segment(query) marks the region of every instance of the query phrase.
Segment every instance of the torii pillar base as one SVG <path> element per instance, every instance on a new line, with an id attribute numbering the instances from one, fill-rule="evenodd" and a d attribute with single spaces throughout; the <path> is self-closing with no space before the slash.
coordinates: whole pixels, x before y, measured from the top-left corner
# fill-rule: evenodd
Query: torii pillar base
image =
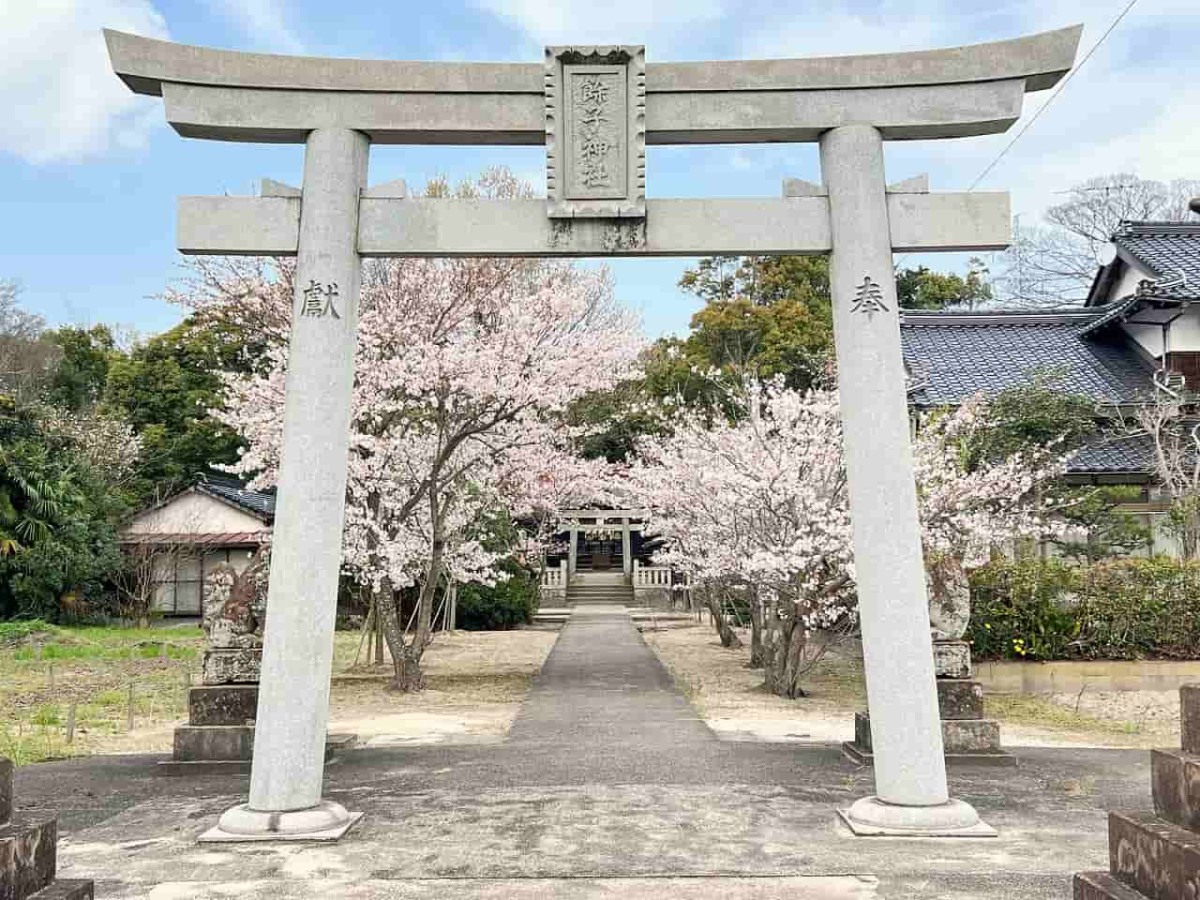
<path id="1" fill-rule="evenodd" d="M 246 803 L 232 808 L 222 815 L 217 826 L 203 833 L 197 840 L 202 843 L 219 843 L 281 841 L 303 841 L 324 842 L 340 840 L 361 818 L 364 813 L 347 811 L 341 804 L 325 800 L 313 808 L 284 812 L 268 812 L 252 810 Z"/>
<path id="2" fill-rule="evenodd" d="M 960 837 L 989 838 L 998 836 L 996 830 L 982 821 L 973 807 L 961 801 L 952 799 L 945 803 L 931 806 L 893 805 L 871 796 L 856 801 L 850 808 L 838 811 L 840 817 L 856 836 L 871 837 Z"/>

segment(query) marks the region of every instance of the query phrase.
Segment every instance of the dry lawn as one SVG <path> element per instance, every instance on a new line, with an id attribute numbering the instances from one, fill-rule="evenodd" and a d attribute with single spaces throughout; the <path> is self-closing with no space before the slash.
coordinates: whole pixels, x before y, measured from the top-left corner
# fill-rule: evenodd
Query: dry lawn
<path id="1" fill-rule="evenodd" d="M 170 752 L 174 727 L 186 720 L 186 689 L 198 680 L 203 637 L 197 628 L 58 628 L 0 645 L 0 754 L 23 764 L 59 757 L 132 752 Z M 411 696 L 386 690 L 389 667 L 352 666 L 361 636 L 341 631 L 335 637 L 335 673 L 331 696 L 331 730 L 358 734 L 365 743 L 391 743 L 499 740 L 507 731 L 554 641 L 556 633 L 529 631 L 439 634 L 424 656 L 429 689 Z M 70 741 L 67 734 L 73 706 L 75 727 Z M 134 725 L 130 729 L 130 686 Z"/>
<path id="2" fill-rule="evenodd" d="M 749 634 L 742 635 L 746 646 L 738 650 L 723 649 L 711 625 L 704 624 L 657 632 L 647 630 L 643 635 L 708 724 L 719 733 L 735 739 L 831 742 L 853 739 L 853 712 L 866 708 L 862 664 L 853 645 L 827 655 L 809 677 L 807 685 L 809 696 L 791 701 L 769 694 L 762 687 L 762 672 L 749 669 Z M 1001 722 L 1003 743 L 1007 746 L 1071 746 L 1140 748 L 1179 745 L 1178 694 L 1173 691 L 1130 691 L 1043 696 L 997 694 L 985 697 L 986 715 Z"/>

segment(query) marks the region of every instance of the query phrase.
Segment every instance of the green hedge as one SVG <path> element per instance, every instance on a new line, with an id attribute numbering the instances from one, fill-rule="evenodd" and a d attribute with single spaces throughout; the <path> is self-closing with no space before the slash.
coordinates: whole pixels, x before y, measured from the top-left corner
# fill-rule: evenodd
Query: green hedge
<path id="1" fill-rule="evenodd" d="M 513 560 L 505 560 L 500 567 L 508 573 L 508 578 L 491 587 L 475 583 L 460 586 L 458 590 L 457 627 L 467 630 L 509 630 L 532 621 L 532 617 L 538 606 L 539 592 L 538 582 L 533 573 Z"/>
<path id="2" fill-rule="evenodd" d="M 1073 566 L 1058 560 L 995 561 L 972 573 L 972 615 L 967 638 L 973 642 L 976 659 L 1132 659 L 1149 658 L 1200 659 L 1200 562 L 1183 562 L 1161 557 L 1149 559 L 1121 558 L 1086 566 Z"/>

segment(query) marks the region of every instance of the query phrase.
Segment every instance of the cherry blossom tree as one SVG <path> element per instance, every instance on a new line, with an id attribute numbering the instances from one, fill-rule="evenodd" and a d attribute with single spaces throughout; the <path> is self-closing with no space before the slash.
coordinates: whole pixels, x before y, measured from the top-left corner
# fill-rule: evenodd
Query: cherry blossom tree
<path id="1" fill-rule="evenodd" d="M 372 591 L 395 666 L 394 686 L 408 691 L 424 685 L 419 661 L 431 638 L 435 599 L 450 581 L 495 579 L 497 555 L 484 549 L 489 535 L 478 524 L 489 509 L 540 510 L 545 519 L 556 498 L 579 492 L 598 472 L 594 466 L 574 459 L 563 434 L 556 437 L 551 422 L 576 399 L 589 391 L 606 389 L 634 374 L 643 341 L 636 317 L 615 301 L 608 273 L 562 262 L 518 259 L 407 259 L 370 261 L 364 266 L 352 420 L 343 568 Z M 275 483 L 281 445 L 287 337 L 293 303 L 290 264 L 229 261 L 201 266 L 178 298 L 201 314 L 250 331 L 261 339 L 252 377 L 229 376 L 224 407 L 214 413 L 246 439 L 247 448 L 234 469 L 262 488 Z M 458 196 L 511 197 L 529 193 L 513 176 L 495 172 L 457 190 Z M 415 628 L 411 637 L 400 612 L 402 591 L 416 591 Z M 429 195 L 444 197 L 450 190 L 435 184 Z"/>
<path id="2" fill-rule="evenodd" d="M 990 424 L 987 400 L 980 394 L 954 409 L 935 412 L 923 418 L 914 441 L 914 463 L 933 635 L 940 639 L 959 639 L 964 634 L 970 619 L 969 571 L 987 562 L 996 547 L 1015 546 L 1018 542 L 1062 535 L 1066 524 L 1054 515 L 1054 505 L 1045 498 L 1045 488 L 1065 472 L 1067 456 L 1061 450 L 1061 440 L 1053 440 L 1042 446 L 1028 446 L 999 459 L 977 458 L 970 450 Z"/>
<path id="3" fill-rule="evenodd" d="M 683 413 L 670 436 L 646 439 L 639 448 L 640 461 L 630 472 L 631 489 L 652 511 L 651 527 L 666 543 L 659 561 L 688 573 L 713 613 L 727 647 L 733 639 L 724 614 L 726 601 L 748 601 L 752 618 L 752 663 L 763 664 L 769 689 L 788 697 L 800 694 L 800 678 L 821 651 L 809 640 L 812 635 L 845 625 L 853 619 L 853 568 L 838 409 L 835 395 L 829 391 L 795 392 L 774 384 L 747 386 L 748 414 L 734 423 L 721 420 L 709 424 L 700 415 Z"/>
<path id="4" fill-rule="evenodd" d="M 748 603 L 751 615 L 752 664 L 762 664 L 768 688 L 788 698 L 802 695 L 801 680 L 839 634 L 845 634 L 854 623 L 854 568 L 837 396 L 832 390 L 796 392 L 776 383 L 764 385 L 744 384 L 744 415 L 732 422 L 681 413 L 670 436 L 644 439 L 629 478 L 629 490 L 652 511 L 651 526 L 666 542 L 658 561 L 688 573 L 715 615 L 714 620 L 726 646 L 737 640 L 724 613 L 729 600 Z M 982 563 L 993 546 L 1053 529 L 1038 488 L 1062 472 L 1062 459 L 1049 450 L 1016 454 L 1001 460 L 969 460 L 968 442 L 986 423 L 986 403 L 979 397 L 957 409 L 932 416 L 919 433 L 914 448 L 923 544 L 934 576 Z"/>

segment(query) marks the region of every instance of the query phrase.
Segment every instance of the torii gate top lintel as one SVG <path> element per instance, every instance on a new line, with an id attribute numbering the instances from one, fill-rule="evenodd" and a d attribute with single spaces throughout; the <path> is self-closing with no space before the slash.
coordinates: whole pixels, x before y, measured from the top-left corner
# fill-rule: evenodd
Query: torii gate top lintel
<path id="1" fill-rule="evenodd" d="M 134 92 L 165 97 L 168 121 L 184 136 L 222 140 L 303 143 L 314 126 L 350 127 L 367 133 L 374 144 L 545 144 L 545 64 L 427 62 L 301 57 L 237 52 L 176 44 L 109 30 L 105 34 L 114 70 Z M 928 51 L 838 57 L 646 64 L 646 144 L 685 144 L 814 141 L 827 129 L 850 123 L 872 123 L 887 140 L 958 137 L 1005 131 L 1020 114 L 1022 93 L 1052 87 L 1073 65 L 1082 25 L 1009 40 Z"/>

